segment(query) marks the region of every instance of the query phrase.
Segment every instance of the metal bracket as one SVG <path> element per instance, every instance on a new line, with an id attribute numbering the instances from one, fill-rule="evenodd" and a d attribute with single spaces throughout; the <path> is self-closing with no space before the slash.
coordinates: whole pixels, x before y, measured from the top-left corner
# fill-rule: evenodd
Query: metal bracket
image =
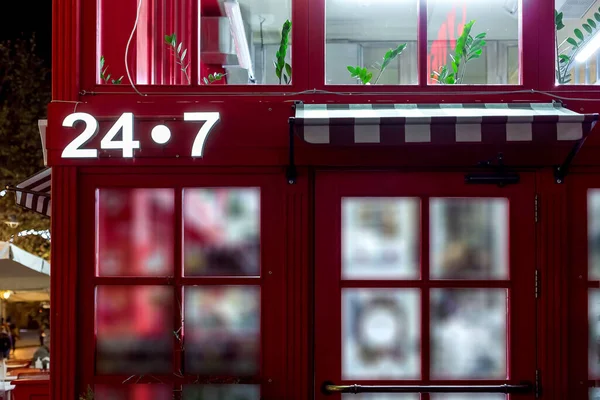
<path id="1" fill-rule="evenodd" d="M 297 171 L 295 163 L 294 140 L 294 130 L 295 118 L 291 116 L 288 121 L 289 123 L 289 164 L 286 170 L 286 176 L 288 184 L 295 184 L 297 180 Z"/>
<path id="2" fill-rule="evenodd" d="M 517 173 L 511 172 L 505 167 L 502 153 L 499 153 L 497 157 L 497 164 L 493 165 L 491 160 L 485 161 L 479 163 L 480 167 L 493 169 L 495 171 L 491 173 L 474 173 L 465 175 L 465 183 L 470 184 L 493 184 L 502 187 L 507 185 L 520 183 L 520 175 Z"/>
<path id="3" fill-rule="evenodd" d="M 580 139 L 576 142 L 564 161 L 561 165 L 554 168 L 554 175 L 555 183 L 560 184 L 564 183 L 565 178 L 568 174 L 570 166 L 573 160 L 580 150 L 585 143 L 586 137 Z"/>

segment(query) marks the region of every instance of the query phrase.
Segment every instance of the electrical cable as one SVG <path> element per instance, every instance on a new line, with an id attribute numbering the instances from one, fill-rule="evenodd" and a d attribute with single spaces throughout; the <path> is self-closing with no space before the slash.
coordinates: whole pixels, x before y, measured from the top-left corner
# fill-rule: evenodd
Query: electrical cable
<path id="1" fill-rule="evenodd" d="M 138 23 L 139 19 L 142 2 L 143 0 L 138 1 L 137 13 L 134 25 L 128 40 L 126 47 L 125 54 L 125 61 L 126 71 L 130 84 L 137 94 L 141 96 L 147 96 L 141 93 L 137 88 L 132 80 L 129 68 L 128 59 L 128 54 L 130 45 L 134 34 L 137 28 Z"/>

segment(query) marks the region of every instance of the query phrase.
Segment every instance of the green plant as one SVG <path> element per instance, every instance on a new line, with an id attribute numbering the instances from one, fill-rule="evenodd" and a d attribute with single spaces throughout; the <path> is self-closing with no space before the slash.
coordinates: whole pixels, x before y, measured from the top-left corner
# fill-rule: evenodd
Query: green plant
<path id="1" fill-rule="evenodd" d="M 450 61 L 450 68 L 446 65 L 441 66 L 439 70 L 431 73 L 431 78 L 440 84 L 459 84 L 463 83 L 464 78 L 468 62 L 481 57 L 483 50 L 486 44 L 485 40 L 486 36 L 485 32 L 479 34 L 474 37 L 470 34 L 476 20 L 471 20 L 464 26 L 461 34 L 456 43 L 453 53 L 449 53 Z"/>
<path id="2" fill-rule="evenodd" d="M 290 64 L 286 62 L 286 58 L 289 45 L 289 36 L 291 31 L 292 23 L 287 19 L 283 25 L 282 29 L 280 46 L 276 54 L 276 59 L 274 60 L 275 72 L 280 84 L 282 83 L 282 79 L 286 84 L 290 84 L 292 79 L 292 68 Z"/>
<path id="3" fill-rule="evenodd" d="M 185 64 L 185 60 L 187 53 L 187 49 L 182 47 L 182 42 L 177 43 L 177 38 L 175 32 L 171 35 L 165 35 L 165 42 L 173 52 L 175 59 L 176 64 L 180 66 L 181 70 L 184 74 L 188 84 L 192 83 L 191 82 L 187 70 L 189 66 L 189 63 Z"/>
<path id="4" fill-rule="evenodd" d="M 89 386 L 88 385 L 86 393 L 79 396 L 79 400 L 94 400 L 95 396 L 95 395 L 91 387 Z"/>
<path id="5" fill-rule="evenodd" d="M 119 79 L 112 79 L 111 81 L 111 75 L 108 71 L 108 66 L 105 67 L 105 57 L 101 55 L 100 62 L 100 77 L 104 83 L 108 83 L 109 81 L 113 84 L 121 84 L 123 77 L 122 75 Z"/>
<path id="6" fill-rule="evenodd" d="M 208 85 L 214 83 L 215 81 L 219 81 L 227 74 L 217 73 L 212 73 L 205 77 L 203 79 L 204 84 Z"/>
<path id="7" fill-rule="evenodd" d="M 374 84 L 377 84 L 382 74 L 389 64 L 397 57 L 403 52 L 406 47 L 406 43 L 400 45 L 394 49 L 389 49 L 385 54 L 381 63 L 376 63 L 376 66 L 379 72 L 375 81 Z M 356 78 L 363 84 L 369 84 L 374 74 L 367 70 L 367 68 L 358 66 L 354 67 L 348 65 L 347 68 L 350 73 L 352 78 Z"/>
<path id="8" fill-rule="evenodd" d="M 589 18 L 581 25 L 581 29 L 577 28 L 572 31 L 575 37 L 571 36 L 567 37 L 562 43 L 558 44 L 558 32 L 566 27 L 563 22 L 563 13 L 555 10 L 555 29 L 556 33 L 555 37 L 556 51 L 556 76 L 558 84 L 565 84 L 571 82 L 571 67 L 577 55 L 588 41 L 592 38 L 594 33 L 600 28 L 600 7 L 594 14 L 594 19 Z M 566 42 L 569 46 L 561 51 L 560 49 Z M 582 28 L 587 34 L 587 36 L 583 33 Z"/>

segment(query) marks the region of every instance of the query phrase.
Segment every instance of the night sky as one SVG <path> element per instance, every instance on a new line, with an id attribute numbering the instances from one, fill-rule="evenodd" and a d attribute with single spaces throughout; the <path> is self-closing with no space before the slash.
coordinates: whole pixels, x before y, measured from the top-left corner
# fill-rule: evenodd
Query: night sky
<path id="1" fill-rule="evenodd" d="M 51 40 L 52 0 L 3 0 L 0 9 L 0 40 L 14 39 L 20 37 L 30 37 L 35 31 L 38 50 L 38 55 L 44 59 L 46 64 L 50 67 L 51 59 Z"/>

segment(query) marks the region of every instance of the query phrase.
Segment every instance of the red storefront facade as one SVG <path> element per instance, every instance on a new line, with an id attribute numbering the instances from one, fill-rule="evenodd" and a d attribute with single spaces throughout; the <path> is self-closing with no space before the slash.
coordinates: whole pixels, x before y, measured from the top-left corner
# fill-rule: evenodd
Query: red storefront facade
<path id="1" fill-rule="evenodd" d="M 595 188 L 600 188 L 599 138 L 594 127 L 600 105 L 591 70 L 599 63 L 573 68 L 571 84 L 556 84 L 555 10 L 551 0 L 521 0 L 504 6 L 517 28 L 513 37 L 494 38 L 479 13 L 473 32 L 489 32 L 484 54 L 507 51 L 508 71 L 496 68 L 506 60 L 486 55 L 485 78 L 470 75 L 465 85 L 435 84 L 430 76 L 439 60 L 447 60 L 475 7 L 473 1 L 413 1 L 397 16 L 415 27 L 397 62 L 397 81 L 382 73 L 385 84 L 348 84 L 333 66 L 340 37 L 332 38 L 333 0 L 290 0 L 288 13 L 293 25 L 286 72 L 291 84 L 276 84 L 249 67 L 235 29 L 231 28 L 237 61 L 252 84 L 235 84 L 240 72 L 202 52 L 202 17 L 225 17 L 235 27 L 235 7 L 218 1 L 103 1 L 53 0 L 53 102 L 49 105 L 46 147 L 52 174 L 52 356 L 50 398 L 71 399 L 92 387 L 97 399 L 202 398 L 287 399 L 354 398 L 334 391 L 396 391 L 399 399 L 595 399 L 595 301 L 598 282 L 594 269 Z M 267 17 L 244 13 L 252 31 Z M 255 37 L 250 61 L 256 66 L 262 42 Z M 384 6 L 375 1 L 364 1 L 357 13 Z M 495 392 L 450 398 L 447 392 Z M 363 62 L 373 47 L 360 45 Z M 252 8 L 269 2 L 239 2 Z M 207 84 L 203 78 L 225 73 Z"/>

